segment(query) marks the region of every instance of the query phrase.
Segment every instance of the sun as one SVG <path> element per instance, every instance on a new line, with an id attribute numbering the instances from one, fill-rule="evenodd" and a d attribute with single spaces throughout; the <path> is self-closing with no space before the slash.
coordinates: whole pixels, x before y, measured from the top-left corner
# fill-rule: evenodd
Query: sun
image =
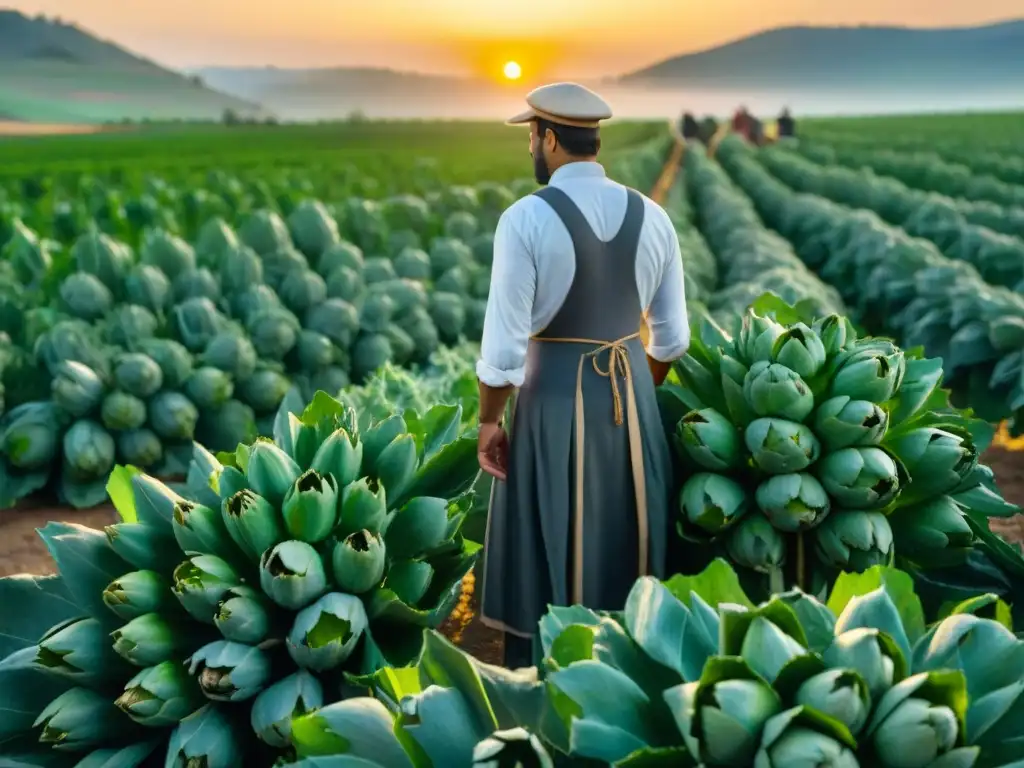
<path id="1" fill-rule="evenodd" d="M 509 61 L 504 64 L 503 72 L 506 79 L 511 80 L 518 80 L 522 74 L 521 66 L 516 61 Z"/>

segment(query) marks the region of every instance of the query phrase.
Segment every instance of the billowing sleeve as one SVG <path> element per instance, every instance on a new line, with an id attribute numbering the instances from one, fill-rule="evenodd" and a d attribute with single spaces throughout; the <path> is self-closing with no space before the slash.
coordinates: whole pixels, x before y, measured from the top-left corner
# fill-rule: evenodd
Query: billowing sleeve
<path id="1" fill-rule="evenodd" d="M 656 237 L 659 249 L 665 255 L 660 282 L 655 292 L 647 314 L 649 337 L 647 352 L 650 357 L 662 362 L 671 362 L 683 356 L 689 347 L 690 331 L 687 314 L 683 266 L 678 235 L 673 224 L 667 214 L 661 211 L 662 215 L 655 218 L 654 222 L 657 228 Z"/>
<path id="2" fill-rule="evenodd" d="M 521 386 L 524 380 L 526 355 L 531 332 L 533 307 L 536 288 L 536 265 L 522 232 L 523 205 L 513 205 L 501 216 L 495 232 L 492 271 L 481 345 L 481 357 L 476 366 L 477 375 L 480 381 L 491 387 Z"/>

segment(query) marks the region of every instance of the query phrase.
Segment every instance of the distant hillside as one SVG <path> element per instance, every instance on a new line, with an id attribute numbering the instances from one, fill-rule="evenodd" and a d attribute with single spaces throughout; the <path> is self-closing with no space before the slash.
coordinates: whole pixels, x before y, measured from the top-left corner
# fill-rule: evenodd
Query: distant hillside
<path id="1" fill-rule="evenodd" d="M 678 56 L 619 78 L 619 84 L 667 87 L 772 88 L 798 89 L 825 88 L 890 91 L 910 89 L 949 94 L 955 88 L 1015 89 L 1024 102 L 1024 19 L 980 27 L 943 29 L 918 29 L 867 26 L 838 28 L 796 27 L 773 29 L 701 52 Z"/>
<path id="2" fill-rule="evenodd" d="M 208 88 L 202 81 L 165 69 L 114 44 L 100 39 L 76 25 L 40 17 L 30 18 L 17 11 L 0 9 L 0 111 L 5 119 L 39 122 L 74 122 L 95 123 L 120 120 L 218 119 L 229 108 L 242 115 L 262 116 L 265 112 L 258 105 Z"/>
<path id="3" fill-rule="evenodd" d="M 360 111 L 370 117 L 393 118 L 429 117 L 434 118 L 491 118 L 496 114 L 514 114 L 521 106 L 522 88 L 502 88 L 486 81 L 375 68 L 346 67 L 313 69 L 285 69 L 273 67 L 210 67 L 193 71 L 212 87 L 260 104 L 289 119 L 325 119 L 342 117 Z"/>

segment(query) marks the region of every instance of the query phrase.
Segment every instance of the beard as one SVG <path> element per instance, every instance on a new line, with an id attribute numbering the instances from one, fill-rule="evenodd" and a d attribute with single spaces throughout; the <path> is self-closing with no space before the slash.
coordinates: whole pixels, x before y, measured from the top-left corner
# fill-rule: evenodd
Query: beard
<path id="1" fill-rule="evenodd" d="M 545 187 L 549 182 L 552 174 L 544 156 L 542 152 L 537 152 L 533 157 L 533 162 L 535 179 L 538 184 Z"/>

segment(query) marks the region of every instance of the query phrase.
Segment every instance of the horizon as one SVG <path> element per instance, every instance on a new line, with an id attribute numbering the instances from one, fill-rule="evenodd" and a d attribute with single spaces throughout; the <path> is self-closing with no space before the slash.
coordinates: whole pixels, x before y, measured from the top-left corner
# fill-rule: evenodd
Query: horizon
<path id="1" fill-rule="evenodd" d="M 351 12 L 352 0 L 293 0 L 286 9 L 264 0 L 221 0 L 213 5 L 200 0 L 180 0 L 171 8 L 156 9 L 154 0 L 126 8 L 117 0 L 90 0 L 88 8 L 75 7 L 80 0 L 27 0 L 6 6 L 32 17 L 41 14 L 77 25 L 99 37 L 170 68 L 188 72 L 204 69 L 248 68 L 294 70 L 337 68 L 385 69 L 404 73 L 502 81 L 501 69 L 508 60 L 521 63 L 523 78 L 504 82 L 521 87 L 546 79 L 594 80 L 622 75 L 680 55 L 696 53 L 781 27 L 895 27 L 929 29 L 984 26 L 1021 19 L 1019 0 L 980 0 L 965 8 L 952 1 L 909 0 L 895 8 L 881 0 L 862 3 L 857 9 L 816 7 L 816 0 L 786 0 L 750 14 L 748 0 L 726 0 L 707 13 L 694 12 L 685 18 L 685 32 L 673 31 L 660 18 L 672 17 L 674 0 L 636 0 L 624 9 L 621 2 L 586 0 L 590 14 L 583 15 L 583 0 L 567 0 L 556 17 L 544 16 L 541 0 L 521 0 L 510 17 L 509 8 L 478 7 L 465 0 L 432 0 L 429 7 L 414 0 L 385 0 L 374 8 Z M 333 28 L 346 29 L 349 38 L 332 34 Z M 252 19 L 255 5 L 263 6 L 258 19 Z M 615 30 L 616 43 L 607 43 L 609 31 Z M 365 33 L 352 40 L 353 31 L 361 27 Z M 246 16 L 232 12 L 244 7 Z M 239 24 L 240 17 L 256 23 Z"/>

